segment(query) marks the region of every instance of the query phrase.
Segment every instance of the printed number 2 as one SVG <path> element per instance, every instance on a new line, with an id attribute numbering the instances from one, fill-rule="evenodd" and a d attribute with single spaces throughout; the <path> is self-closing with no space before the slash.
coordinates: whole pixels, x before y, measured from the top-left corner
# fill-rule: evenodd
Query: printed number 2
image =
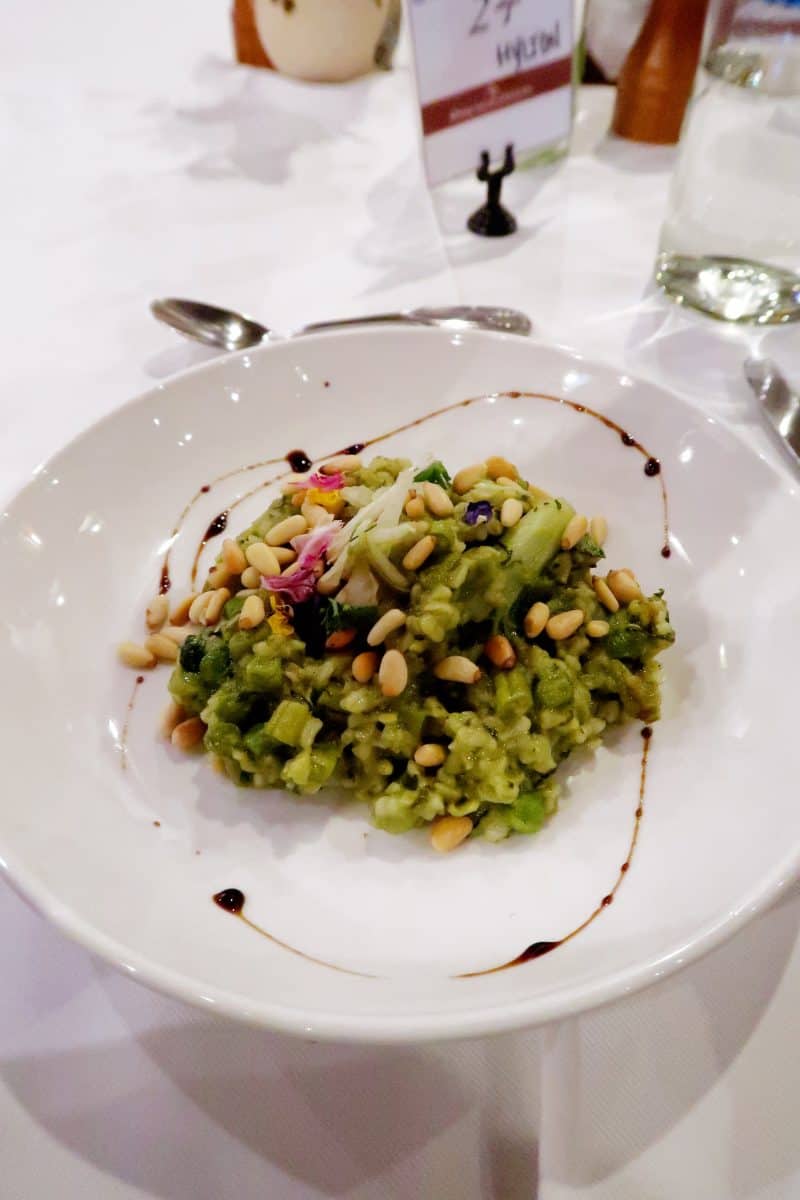
<path id="1" fill-rule="evenodd" d="M 490 0 L 479 0 L 481 7 L 473 25 L 468 32 L 470 36 L 489 31 L 489 25 L 483 19 L 490 4 Z"/>

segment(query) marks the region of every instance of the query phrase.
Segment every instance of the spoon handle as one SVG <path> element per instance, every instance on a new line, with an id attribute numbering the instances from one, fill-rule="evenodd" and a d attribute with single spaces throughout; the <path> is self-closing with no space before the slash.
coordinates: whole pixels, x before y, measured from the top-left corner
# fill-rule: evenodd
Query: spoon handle
<path id="1" fill-rule="evenodd" d="M 414 319 L 411 315 L 401 312 L 389 312 L 349 318 L 335 319 L 307 324 L 294 331 L 292 336 L 297 336 L 309 333 L 344 327 L 378 324 L 394 323 L 413 324 L 425 324 L 429 322 Z"/>

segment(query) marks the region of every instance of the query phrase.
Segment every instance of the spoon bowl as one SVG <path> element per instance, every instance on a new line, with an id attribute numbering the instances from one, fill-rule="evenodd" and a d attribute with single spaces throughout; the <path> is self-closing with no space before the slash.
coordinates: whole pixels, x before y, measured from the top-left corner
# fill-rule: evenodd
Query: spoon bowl
<path id="1" fill-rule="evenodd" d="M 159 320 L 191 339 L 213 347 L 229 351 L 243 350 L 259 344 L 269 338 L 270 332 L 267 327 L 237 312 L 201 302 L 176 298 L 164 298 L 151 303 L 151 312 Z"/>

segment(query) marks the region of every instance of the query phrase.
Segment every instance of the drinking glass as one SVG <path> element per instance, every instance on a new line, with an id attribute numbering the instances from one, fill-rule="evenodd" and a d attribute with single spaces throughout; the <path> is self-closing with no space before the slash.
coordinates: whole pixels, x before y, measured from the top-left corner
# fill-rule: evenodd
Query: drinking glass
<path id="1" fill-rule="evenodd" d="M 704 57 L 697 90 L 685 117 L 656 266 L 656 280 L 672 298 L 723 320 L 775 323 L 800 319 L 800 3 L 796 0 L 717 0 L 709 15 Z"/>

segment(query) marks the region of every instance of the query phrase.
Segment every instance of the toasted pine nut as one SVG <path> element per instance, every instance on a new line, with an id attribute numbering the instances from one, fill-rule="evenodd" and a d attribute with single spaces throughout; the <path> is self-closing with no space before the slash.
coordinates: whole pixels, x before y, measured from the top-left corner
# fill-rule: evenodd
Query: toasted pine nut
<path id="1" fill-rule="evenodd" d="M 443 659 L 435 665 L 434 670 L 436 677 L 442 680 L 466 684 L 473 684 L 480 678 L 481 672 L 477 665 L 465 656 L 453 655 Z"/>
<path id="2" fill-rule="evenodd" d="M 176 726 L 182 722 L 186 717 L 185 710 L 178 704 L 174 700 L 170 700 L 161 717 L 159 725 L 160 731 L 165 738 L 169 738 Z"/>
<path id="3" fill-rule="evenodd" d="M 183 645 L 187 638 L 198 632 L 199 627 L 188 623 L 182 626 L 166 625 L 159 631 L 163 636 L 170 639 L 179 647 Z"/>
<path id="4" fill-rule="evenodd" d="M 227 588 L 223 587 L 210 592 L 210 597 L 203 616 L 202 624 L 209 626 L 217 623 L 221 616 L 223 607 L 231 597 L 230 591 Z"/>
<path id="5" fill-rule="evenodd" d="M 355 639 L 357 631 L 354 629 L 340 629 L 329 635 L 325 643 L 325 648 L 331 650 L 337 650 L 346 648 Z"/>
<path id="6" fill-rule="evenodd" d="M 425 514 L 425 504 L 422 498 L 415 493 L 411 493 L 405 504 L 405 511 L 407 516 L 412 520 L 419 520 L 423 518 Z"/>
<path id="7" fill-rule="evenodd" d="M 524 509 L 521 501 L 517 498 L 509 498 L 504 501 L 501 510 L 501 523 L 508 528 L 512 527 L 518 523 L 522 517 Z"/>
<path id="8" fill-rule="evenodd" d="M 551 494 L 543 490 L 532 484 L 528 484 L 528 492 L 534 501 L 535 504 L 552 499 Z"/>
<path id="9" fill-rule="evenodd" d="M 401 610 L 396 608 L 389 610 L 380 617 L 370 630 L 367 636 L 367 641 L 370 646 L 376 646 L 382 644 L 388 635 L 403 626 L 406 621 L 406 614 Z"/>
<path id="10" fill-rule="evenodd" d="M 212 590 L 222 587 L 230 581 L 231 573 L 225 564 L 222 563 L 211 569 L 207 577 L 207 585 Z"/>
<path id="11" fill-rule="evenodd" d="M 549 637 L 554 640 L 563 640 L 572 636 L 582 624 L 584 619 L 584 614 L 582 610 L 576 609 L 560 613 L 550 618 L 547 623 L 546 630 Z"/>
<path id="12" fill-rule="evenodd" d="M 591 638 L 601 638 L 606 636 L 610 630 L 610 626 L 608 621 L 596 619 L 589 622 L 586 627 L 586 633 Z"/>
<path id="13" fill-rule="evenodd" d="M 530 638 L 534 638 L 540 635 L 545 628 L 550 617 L 550 613 L 548 605 L 543 602 L 535 602 L 528 611 L 524 619 L 523 625 L 526 636 Z"/>
<path id="14" fill-rule="evenodd" d="M 185 625 L 189 618 L 189 611 L 197 598 L 197 592 L 189 592 L 189 595 L 178 601 L 169 616 L 170 625 Z"/>
<path id="15" fill-rule="evenodd" d="M 500 635 L 493 635 L 488 639 L 484 649 L 486 655 L 493 664 L 502 670 L 509 670 L 517 663 L 516 654 L 512 645 L 507 637 Z"/>
<path id="16" fill-rule="evenodd" d="M 474 828 L 471 819 L 467 816 L 461 817 L 445 816 L 438 819 L 432 823 L 430 834 L 431 843 L 436 852 L 445 853 L 452 851 L 468 837 Z"/>
<path id="17" fill-rule="evenodd" d="M 205 614 L 213 593 L 208 591 L 197 595 L 190 608 L 189 613 L 189 618 L 192 623 L 200 625 L 205 624 Z"/>
<path id="18" fill-rule="evenodd" d="M 145 619 L 147 628 L 152 631 L 156 631 L 164 624 L 167 619 L 168 613 L 168 600 L 166 595 L 160 594 L 152 599 L 146 608 Z"/>
<path id="19" fill-rule="evenodd" d="M 256 594 L 251 594 L 246 598 L 240 613 L 238 624 L 240 629 L 245 630 L 257 628 L 265 620 L 266 612 L 264 602 L 261 596 Z"/>
<path id="20" fill-rule="evenodd" d="M 408 670 L 405 658 L 398 650 L 390 649 L 384 654 L 381 660 L 378 674 L 379 684 L 383 695 L 390 698 L 400 695 L 406 687 L 408 680 Z"/>
<path id="21" fill-rule="evenodd" d="M 305 500 L 301 507 L 301 513 L 305 518 L 312 529 L 323 523 L 329 522 L 332 518 L 330 513 L 321 505 Z"/>
<path id="22" fill-rule="evenodd" d="M 222 774 L 226 774 L 226 770 L 224 760 L 219 756 L 215 754 L 208 754 L 208 765 L 215 773 Z"/>
<path id="23" fill-rule="evenodd" d="M 603 546 L 608 536 L 608 524 L 606 519 L 602 516 L 596 516 L 591 518 L 589 525 L 589 532 L 591 537 L 599 546 Z"/>
<path id="24" fill-rule="evenodd" d="M 358 654 L 353 660 L 351 669 L 354 678 L 358 683 L 365 684 L 369 682 L 374 675 L 378 665 L 378 657 L 376 653 L 372 651 L 369 651 Z"/>
<path id="25" fill-rule="evenodd" d="M 432 514 L 438 517 L 446 517 L 452 514 L 454 506 L 446 491 L 440 485 L 427 480 L 423 485 L 423 494 L 425 503 Z"/>
<path id="26" fill-rule="evenodd" d="M 259 587 L 261 582 L 261 572 L 254 566 L 249 566 L 241 573 L 241 583 L 245 589 L 254 589 Z M 280 571 L 279 564 L 276 573 L 277 575 Z"/>
<path id="27" fill-rule="evenodd" d="M 185 751 L 192 749 L 199 745 L 202 741 L 207 727 L 200 718 L 195 716 L 181 722 L 173 729 L 171 736 L 171 743 L 178 749 Z"/>
<path id="28" fill-rule="evenodd" d="M 247 546 L 245 554 L 248 563 L 262 575 L 270 577 L 279 575 L 281 568 L 279 561 L 273 550 L 260 541 Z M 248 586 L 258 586 L 250 584 L 248 575 Z"/>
<path id="29" fill-rule="evenodd" d="M 273 552 L 280 567 L 283 567 L 295 561 L 297 557 L 296 551 L 288 547 L 279 547 L 273 547 Z"/>
<path id="30" fill-rule="evenodd" d="M 148 649 L 130 641 L 125 641 L 118 646 L 118 657 L 123 664 L 135 669 L 152 669 L 156 663 L 156 658 Z"/>
<path id="31" fill-rule="evenodd" d="M 613 613 L 617 612 L 620 606 L 618 601 L 605 580 L 598 576 L 594 576 L 591 581 L 597 597 L 600 603 L 609 611 Z"/>
<path id="32" fill-rule="evenodd" d="M 508 460 L 500 456 L 490 456 L 486 461 L 485 465 L 490 478 L 497 481 L 500 477 L 509 477 L 512 479 L 518 477 L 519 473 L 515 465 Z"/>
<path id="33" fill-rule="evenodd" d="M 503 486 L 517 486 L 518 481 L 510 477 L 506 476 L 500 476 L 495 479 L 496 483 Z"/>
<path id="34" fill-rule="evenodd" d="M 402 560 L 403 567 L 408 570 L 418 570 L 429 557 L 436 547 L 436 538 L 430 534 L 422 537 L 415 545 L 411 547 Z"/>
<path id="35" fill-rule="evenodd" d="M 357 456 L 342 454 L 331 458 L 319 468 L 322 474 L 334 474 L 338 472 L 353 472 L 357 470 L 361 467 L 361 459 Z"/>
<path id="36" fill-rule="evenodd" d="M 222 554 L 222 559 L 229 571 L 231 575 L 241 575 L 243 571 L 247 568 L 247 561 L 244 552 L 238 542 L 230 538 L 223 541 Z"/>
<path id="37" fill-rule="evenodd" d="M 145 641 L 145 649 L 155 656 L 158 660 L 166 662 L 177 660 L 179 651 L 178 645 L 171 639 L 163 633 L 156 633 L 150 635 Z"/>
<path id="38" fill-rule="evenodd" d="M 446 760 L 447 753 L 444 747 L 435 743 L 428 743 L 426 744 L 421 744 L 414 753 L 414 761 L 419 765 L 425 767 L 438 767 Z"/>
<path id="39" fill-rule="evenodd" d="M 304 534 L 308 529 L 308 522 L 302 515 L 298 514 L 286 518 L 273 527 L 267 534 L 265 539 L 267 546 L 272 547 L 285 545 L 294 537 Z"/>
<path id="40" fill-rule="evenodd" d="M 305 502 L 307 494 L 307 490 L 297 491 L 292 497 L 291 502 L 293 507 L 300 509 Z"/>
<path id="41" fill-rule="evenodd" d="M 463 495 L 479 482 L 487 477 L 487 469 L 485 463 L 479 463 L 468 467 L 462 468 L 454 477 L 452 483 L 453 490 L 459 495 Z"/>
<path id="42" fill-rule="evenodd" d="M 588 527 L 588 521 L 586 517 L 576 513 L 571 519 L 567 525 L 561 540 L 561 549 L 568 550 L 572 549 L 585 534 Z"/>
<path id="43" fill-rule="evenodd" d="M 634 600 L 643 598 L 640 586 L 631 572 L 627 570 L 610 571 L 606 581 L 609 588 L 620 604 L 627 604 Z"/>

